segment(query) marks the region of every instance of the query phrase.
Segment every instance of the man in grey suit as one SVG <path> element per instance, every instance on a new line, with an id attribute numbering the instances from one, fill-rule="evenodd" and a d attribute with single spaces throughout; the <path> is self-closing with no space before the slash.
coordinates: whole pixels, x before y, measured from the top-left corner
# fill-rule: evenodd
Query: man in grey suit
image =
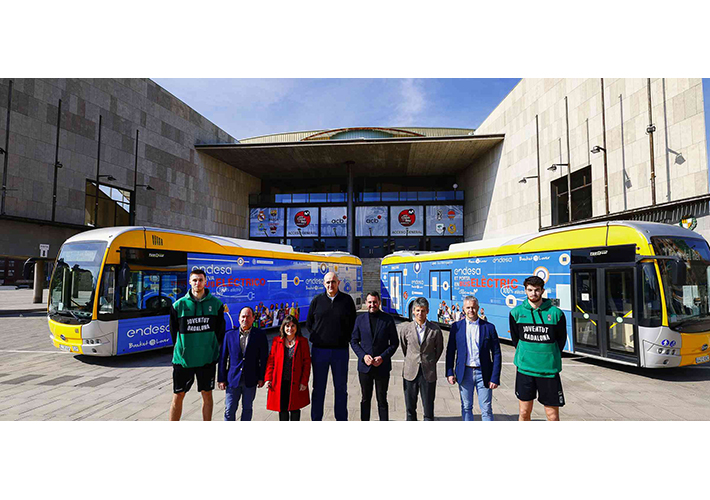
<path id="1" fill-rule="evenodd" d="M 404 355 L 403 376 L 404 391 L 407 420 L 412 421 L 417 420 L 417 394 L 421 394 L 424 418 L 425 422 L 434 420 L 434 404 L 437 375 L 436 370 L 437 363 L 444 350 L 443 334 L 438 326 L 426 319 L 429 311 L 428 301 L 422 297 L 418 297 L 414 302 L 412 312 L 415 321 L 405 324 L 401 330 L 400 337 L 402 349 Z"/>

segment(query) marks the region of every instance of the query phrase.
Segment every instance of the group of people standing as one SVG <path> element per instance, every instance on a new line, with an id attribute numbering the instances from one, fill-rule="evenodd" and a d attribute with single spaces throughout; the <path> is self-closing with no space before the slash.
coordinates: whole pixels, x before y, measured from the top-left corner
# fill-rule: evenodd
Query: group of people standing
<path id="1" fill-rule="evenodd" d="M 372 394 L 376 396 L 379 420 L 389 420 L 388 390 L 393 356 L 400 346 L 404 355 L 402 374 L 406 420 L 417 420 L 417 404 L 421 398 L 423 420 L 433 420 L 437 377 L 437 364 L 446 349 L 445 370 L 448 383 L 459 386 L 462 420 L 473 420 L 473 393 L 477 393 L 483 421 L 493 420 L 492 393 L 500 385 L 501 361 L 500 345 L 495 326 L 479 315 L 479 303 L 475 296 L 464 297 L 463 318 L 453 322 L 445 350 L 443 335 L 438 325 L 427 320 L 430 305 L 424 297 L 415 298 L 412 307 L 413 321 L 405 323 L 398 334 L 393 318 L 381 310 L 379 291 L 370 292 L 366 297 L 367 314 L 357 315 L 355 305 L 349 294 L 339 292 L 339 278 L 331 271 L 324 276 L 325 292 L 315 297 L 310 304 L 306 325 L 310 333 L 308 340 L 303 337 L 297 316 L 286 314 L 279 325 L 279 333 L 269 346 L 265 333 L 257 326 L 255 312 L 248 306 L 240 311 L 238 329 L 225 330 L 222 304 L 204 288 L 205 273 L 195 269 L 190 276 L 191 287 L 186 296 L 175 302 L 171 315 L 170 329 L 175 347 L 173 357 L 173 399 L 170 411 L 170 420 L 180 420 L 183 398 L 196 377 L 202 397 L 203 420 L 211 420 L 216 370 L 218 387 L 226 391 L 224 420 L 235 420 L 238 406 L 242 402 L 241 420 L 251 420 L 257 388 L 267 387 L 267 409 L 278 412 L 280 420 L 300 420 L 301 409 L 311 404 L 311 420 L 322 420 L 329 370 L 333 376 L 335 420 L 348 420 L 347 385 L 350 348 L 357 354 L 358 377 L 361 389 L 360 420 L 370 420 Z M 523 282 L 527 299 L 510 312 L 510 332 L 516 351 L 514 361 L 517 368 L 515 390 L 519 403 L 519 420 L 529 420 L 535 397 L 544 405 L 548 420 L 559 420 L 559 408 L 565 404 L 560 377 L 561 353 L 567 338 L 564 314 L 544 296 L 544 280 L 533 275 Z M 313 371 L 313 388 L 310 396 L 307 386 Z"/>

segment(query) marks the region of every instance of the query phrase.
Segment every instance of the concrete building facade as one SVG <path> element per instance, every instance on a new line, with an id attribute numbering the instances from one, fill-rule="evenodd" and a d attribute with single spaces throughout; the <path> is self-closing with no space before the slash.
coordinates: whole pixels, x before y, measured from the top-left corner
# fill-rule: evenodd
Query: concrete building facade
<path id="1" fill-rule="evenodd" d="M 3 212 L 0 216 L 0 256 L 15 260 L 39 255 L 38 244 L 50 244 L 48 257 L 54 257 L 63 241 L 71 235 L 92 227 L 86 220 L 92 216 L 87 197 L 87 183 L 96 179 L 98 165 L 101 185 L 129 193 L 127 218 L 131 223 L 248 238 L 247 205 L 248 194 L 259 191 L 260 180 L 210 156 L 195 153 L 195 144 L 236 142 L 231 136 L 149 79 L 4 79 L 0 81 L 0 147 L 7 150 L 0 158 L 5 177 Z M 57 170 L 55 217 L 52 221 L 56 158 L 61 165 Z M 61 99 L 61 118 L 57 119 Z M 99 132 L 101 137 L 99 162 Z"/>
<path id="2" fill-rule="evenodd" d="M 540 224 L 543 228 L 555 225 L 551 184 L 567 176 L 568 166 L 562 165 L 551 171 L 551 165 L 569 164 L 573 174 L 587 167 L 591 173 L 590 186 L 591 210 L 586 218 L 610 217 L 641 218 L 677 224 L 686 216 L 697 216 L 697 230 L 710 239 L 710 221 L 707 216 L 707 199 L 698 206 L 697 199 L 708 194 L 708 166 L 702 79 L 595 79 L 523 79 L 476 130 L 476 134 L 505 134 L 505 139 L 459 174 L 459 179 L 467 194 L 476 192 L 478 196 L 467 196 L 465 211 L 465 238 L 469 240 L 534 232 L 539 229 L 537 180 L 533 176 L 540 175 Z M 655 205 L 651 175 L 651 134 L 655 177 Z M 604 164 L 606 153 L 609 214 L 606 207 Z M 524 185 L 519 182 L 525 176 L 531 177 Z M 599 153 L 591 153 L 595 146 L 600 146 Z M 576 202 L 573 190 L 572 203 Z"/>

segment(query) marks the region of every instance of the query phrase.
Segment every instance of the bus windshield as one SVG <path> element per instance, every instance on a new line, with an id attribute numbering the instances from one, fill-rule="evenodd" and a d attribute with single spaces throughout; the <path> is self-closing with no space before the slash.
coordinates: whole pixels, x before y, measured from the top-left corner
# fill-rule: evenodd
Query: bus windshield
<path id="1" fill-rule="evenodd" d="M 669 325 L 672 329 L 686 333 L 704 332 L 710 329 L 710 310 L 708 300 L 708 287 L 710 268 L 710 250 L 706 241 L 700 238 L 652 237 L 652 244 L 657 255 L 681 257 L 685 261 L 687 268 L 687 275 L 685 283 L 677 285 L 672 284 L 668 261 L 658 260 L 663 278 L 663 292 L 665 296 L 668 315 Z"/>
<path id="2" fill-rule="evenodd" d="M 96 287 L 99 273 L 107 244 L 103 242 L 77 242 L 63 245 L 50 283 L 50 291 L 49 314 L 59 321 L 69 323 L 85 323 L 91 320 Z"/>

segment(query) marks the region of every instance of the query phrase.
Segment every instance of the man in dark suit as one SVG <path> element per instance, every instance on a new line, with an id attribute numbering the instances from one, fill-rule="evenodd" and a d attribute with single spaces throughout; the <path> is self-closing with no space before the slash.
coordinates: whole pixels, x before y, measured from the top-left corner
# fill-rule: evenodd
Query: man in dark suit
<path id="1" fill-rule="evenodd" d="M 256 395 L 257 387 L 261 388 L 264 384 L 266 367 L 269 353 L 268 341 L 264 332 L 252 326 L 255 319 L 254 313 L 250 307 L 244 307 L 241 311 L 239 317 L 240 328 L 230 330 L 226 332 L 219 360 L 218 377 L 218 388 L 226 391 L 225 402 L 225 421 L 235 421 L 240 398 L 243 402 L 241 421 L 251 421 L 253 413 L 253 402 Z"/>
<path id="2" fill-rule="evenodd" d="M 437 363 L 444 350 L 442 332 L 438 326 L 427 320 L 429 309 L 429 302 L 423 297 L 418 297 L 414 302 L 412 308 L 413 321 L 405 324 L 402 328 L 400 333 L 402 350 L 404 355 L 403 376 L 404 394 L 407 420 L 417 420 L 417 396 L 421 393 L 424 421 L 434 421 L 434 404 L 437 374 Z"/>
<path id="3" fill-rule="evenodd" d="M 358 373 L 362 396 L 361 403 L 361 421 L 370 421 L 372 392 L 375 387 L 380 422 L 389 420 L 387 393 L 391 369 L 391 358 L 399 346 L 399 341 L 395 324 L 391 316 L 380 310 L 380 293 L 372 290 L 367 296 L 366 301 L 368 313 L 357 316 L 352 335 L 351 345 L 358 358 Z"/>
<path id="4" fill-rule="evenodd" d="M 460 393 L 463 421 L 472 421 L 474 392 L 478 392 L 478 399 L 483 421 L 493 421 L 492 400 L 492 391 L 500 385 L 501 359 L 500 345 L 495 326 L 478 316 L 479 304 L 475 296 L 464 297 L 464 309 L 466 317 L 452 325 L 447 345 L 446 356 L 446 373 L 448 382 L 452 385 L 458 381 Z"/>

